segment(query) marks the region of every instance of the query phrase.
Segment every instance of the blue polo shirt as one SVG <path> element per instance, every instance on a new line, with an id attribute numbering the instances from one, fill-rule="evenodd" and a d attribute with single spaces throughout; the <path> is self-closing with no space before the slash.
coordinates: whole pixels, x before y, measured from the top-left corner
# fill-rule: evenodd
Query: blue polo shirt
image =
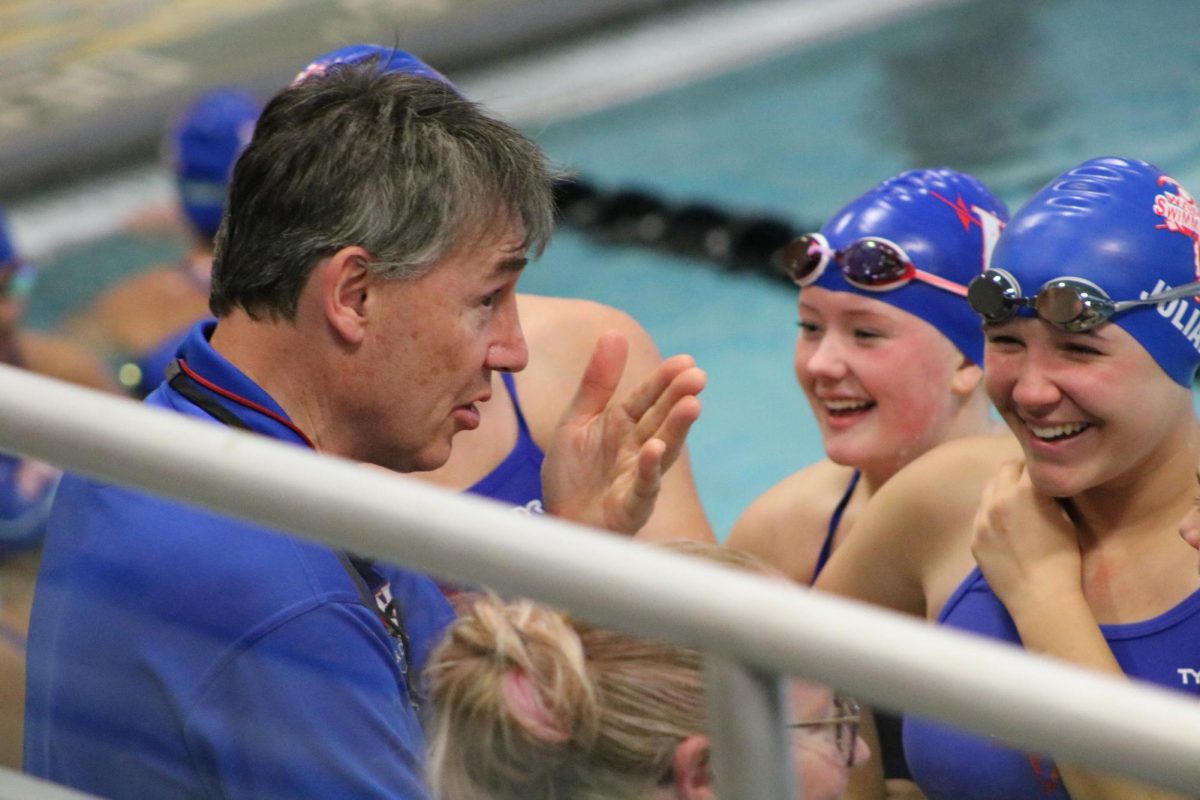
<path id="1" fill-rule="evenodd" d="M 24 766 L 29 773 L 106 797 L 343 798 L 423 798 L 424 741 L 407 673 L 418 668 L 453 614 L 435 584 L 424 576 L 392 567 L 385 570 L 410 638 L 404 644 L 365 601 L 341 554 L 330 548 L 175 501 L 69 474 L 62 480 L 50 517 L 30 625 Z M 272 398 L 208 345 L 212 321 L 196 326 L 179 351 L 196 376 L 246 402 L 211 396 L 256 432 L 301 446 L 307 445 Z M 165 382 L 146 403 L 216 421 Z"/>

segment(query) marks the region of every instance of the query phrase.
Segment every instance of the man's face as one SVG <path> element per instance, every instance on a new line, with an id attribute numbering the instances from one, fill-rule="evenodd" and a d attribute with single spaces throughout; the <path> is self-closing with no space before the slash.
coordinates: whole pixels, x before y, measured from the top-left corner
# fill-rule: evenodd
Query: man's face
<path id="1" fill-rule="evenodd" d="M 490 398 L 492 370 L 519 371 L 525 367 L 528 354 L 518 318 L 515 294 L 517 281 L 526 262 L 523 227 L 510 221 L 465 237 L 425 275 L 415 280 L 380 280 L 372 298 L 370 329 L 363 350 L 362 373 L 354 383 L 365 388 L 361 396 L 351 401 L 358 406 L 354 421 L 366 452 L 364 460 L 402 471 L 418 471 L 438 468 L 449 458 L 453 434 L 479 426 L 478 404 Z"/>

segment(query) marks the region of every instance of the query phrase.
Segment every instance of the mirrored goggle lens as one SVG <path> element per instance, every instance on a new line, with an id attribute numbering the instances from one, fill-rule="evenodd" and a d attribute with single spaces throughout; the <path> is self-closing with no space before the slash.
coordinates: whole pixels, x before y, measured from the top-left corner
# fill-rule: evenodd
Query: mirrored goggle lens
<path id="1" fill-rule="evenodd" d="M 827 254 L 824 243 L 811 234 L 805 234 L 795 239 L 784 249 L 783 258 L 784 267 L 791 280 L 799 285 L 805 285 L 816 278 Z"/>
<path id="2" fill-rule="evenodd" d="M 968 302 L 973 311 L 989 322 L 999 322 L 1009 318 L 1014 312 L 1016 307 L 1015 290 L 1011 283 L 1002 275 L 989 271 L 972 279 L 968 287 Z"/>
<path id="3" fill-rule="evenodd" d="M 1069 331 L 1082 331 L 1089 330 L 1111 316 L 1112 304 L 1106 297 L 1097 295 L 1086 287 L 1078 286 L 1066 281 L 1055 281 L 1041 290 L 1035 300 L 1035 310 L 1043 320 Z"/>
<path id="4" fill-rule="evenodd" d="M 875 239 L 863 239 L 851 245 L 840 257 L 847 279 L 854 283 L 870 287 L 882 287 L 902 281 L 911 276 L 912 266 L 907 257 L 895 246 L 887 242 Z"/>

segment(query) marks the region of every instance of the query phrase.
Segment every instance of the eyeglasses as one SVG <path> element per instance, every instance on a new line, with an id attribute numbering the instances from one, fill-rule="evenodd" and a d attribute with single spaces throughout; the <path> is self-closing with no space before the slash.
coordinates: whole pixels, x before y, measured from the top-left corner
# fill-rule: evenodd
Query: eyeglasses
<path id="1" fill-rule="evenodd" d="M 1031 297 L 1022 297 L 1019 283 L 1012 275 L 1002 269 L 992 268 L 972 280 L 968 290 L 968 304 L 988 323 L 998 323 L 1009 319 L 1022 307 L 1031 308 L 1039 318 L 1062 330 L 1075 333 L 1090 331 L 1116 314 L 1137 306 L 1152 305 L 1197 294 L 1200 290 L 1200 282 L 1195 282 L 1133 300 L 1113 301 L 1105 291 L 1090 281 L 1080 278 L 1063 276 L 1047 282 Z"/>
<path id="2" fill-rule="evenodd" d="M 822 719 L 789 723 L 787 727 L 793 730 L 813 730 L 822 734 L 831 745 L 833 750 L 846 767 L 854 766 L 858 731 L 860 723 L 860 706 L 854 699 L 841 695 L 834 695 L 834 716 Z"/>
<path id="3" fill-rule="evenodd" d="M 843 695 L 835 694 L 833 698 L 834 716 L 821 719 L 793 722 L 786 725 L 789 730 L 814 730 L 823 738 L 828 747 L 847 768 L 854 766 L 858 733 L 861 716 L 858 701 Z M 658 781 L 659 786 L 670 786 L 675 780 L 674 765 L 669 765 Z"/>
<path id="4" fill-rule="evenodd" d="M 863 290 L 880 292 L 898 289 L 914 279 L 963 297 L 967 296 L 967 287 L 917 268 L 900 245 L 881 237 L 863 237 L 842 250 L 832 250 L 821 233 L 810 233 L 796 238 L 783 251 L 783 261 L 786 272 L 793 282 L 802 287 L 815 282 L 823 273 L 831 260 L 837 261 L 845 280 L 852 285 Z"/>
<path id="5" fill-rule="evenodd" d="M 0 264 L 0 298 L 10 298 L 18 300 L 23 300 L 31 294 L 37 275 L 37 268 L 34 264 L 9 262 L 5 264 Z"/>

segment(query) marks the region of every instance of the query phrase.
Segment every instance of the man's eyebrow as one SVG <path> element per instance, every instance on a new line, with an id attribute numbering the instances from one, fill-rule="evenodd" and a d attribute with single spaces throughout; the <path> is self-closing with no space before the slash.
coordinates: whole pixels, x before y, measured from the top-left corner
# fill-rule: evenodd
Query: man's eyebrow
<path id="1" fill-rule="evenodd" d="M 497 264 L 495 271 L 499 273 L 503 273 L 520 272 L 528 265 L 528 258 L 524 257 L 513 257 L 504 259 Z"/>

